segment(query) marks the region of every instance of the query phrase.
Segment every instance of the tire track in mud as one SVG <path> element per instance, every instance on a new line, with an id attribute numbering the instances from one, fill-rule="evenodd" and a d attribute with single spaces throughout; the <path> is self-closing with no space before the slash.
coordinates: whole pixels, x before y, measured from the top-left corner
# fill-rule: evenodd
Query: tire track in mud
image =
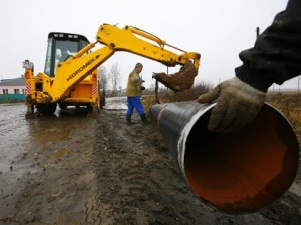
<path id="1" fill-rule="evenodd" d="M 137 116 L 133 118 L 135 124 L 131 126 L 126 125 L 123 111 L 110 111 L 104 110 L 97 119 L 96 134 L 94 149 L 94 163 L 96 170 L 96 191 L 95 198 L 87 204 L 87 222 L 94 223 L 101 221 L 106 224 L 137 224 L 141 225 L 148 224 L 152 225 L 171 224 L 219 224 L 227 225 L 256 224 L 289 224 L 298 225 L 300 220 L 300 207 L 299 198 L 294 198 L 290 193 L 286 194 L 291 197 L 291 207 L 287 198 L 283 198 L 269 207 L 258 212 L 244 215 L 228 215 L 211 208 L 198 200 L 189 190 L 179 172 L 171 154 L 166 148 L 157 129 L 155 121 L 148 125 L 141 124 Z"/>
<path id="2" fill-rule="evenodd" d="M 84 213 L 82 209 L 84 205 L 83 202 L 95 186 L 93 183 L 94 177 L 93 170 L 90 166 L 90 161 L 92 150 L 91 140 L 93 140 L 94 128 L 95 120 L 86 117 L 81 115 L 74 115 L 66 118 L 54 117 L 43 117 L 30 119 L 21 128 L 27 130 L 28 142 L 18 146 L 16 150 L 20 151 L 20 147 L 24 146 L 25 153 L 15 159 L 15 164 L 17 168 L 7 173 L 0 174 L 1 180 L 14 177 L 17 172 L 18 166 L 25 164 L 30 166 L 21 170 L 25 172 L 19 179 L 15 178 L 15 183 L 9 182 L 5 183 L 10 191 L 9 197 L 1 196 L 0 213 L 0 223 L 9 224 L 82 224 Z M 23 141 L 22 135 L 18 135 L 15 139 L 15 142 Z M 18 121 L 18 118 L 14 118 L 9 122 Z M 11 147 L 15 145 L 11 143 L 6 147 Z"/>
<path id="3" fill-rule="evenodd" d="M 87 203 L 90 207 L 90 211 L 96 209 L 101 212 L 95 212 L 93 216 L 88 215 L 87 222 L 97 221 L 104 221 L 108 224 L 194 224 L 194 219 L 192 215 L 184 197 L 179 203 L 175 196 L 180 195 L 185 195 L 190 196 L 191 194 L 185 185 L 177 170 L 175 163 L 171 161 L 168 153 L 160 138 L 155 124 L 143 125 L 138 117 L 132 119 L 136 124 L 130 126 L 126 125 L 124 114 L 120 111 L 104 111 L 98 118 L 98 131 L 94 151 L 96 161 L 94 161 L 96 168 L 100 168 L 96 171 L 97 193 L 96 199 Z"/>
<path id="4" fill-rule="evenodd" d="M 96 224 L 121 225 L 125 224 L 152 225 L 178 225 L 182 224 L 197 225 L 247 225 L 262 224 L 266 225 L 279 224 L 299 225 L 301 220 L 300 175 L 300 169 L 295 184 L 295 188 L 285 194 L 281 199 L 270 206 L 258 212 L 242 215 L 228 215 L 211 208 L 198 200 L 187 187 L 179 172 L 175 161 L 163 143 L 154 121 L 150 124 L 145 126 L 140 123 L 140 119 L 137 115 L 133 117 L 134 125 L 130 126 L 126 125 L 124 111 L 114 111 L 102 110 L 96 118 L 88 118 L 83 115 L 67 115 L 62 118 L 38 118 L 19 123 L 24 117 L 20 118 L 20 113 L 24 105 L 13 105 L 7 124 L 11 123 L 11 129 L 27 130 L 28 134 L 18 133 L 14 140 L 1 145 L 9 152 L 12 147 L 21 152 L 20 156 L 14 158 L 13 171 L 0 171 L 1 184 L 0 199 L 0 224 L 8 225 L 29 224 L 43 224 L 47 225 L 60 224 Z M 15 176 L 20 170 L 24 172 L 20 178 Z M 2 161 L 6 159 L 2 152 L 1 157 Z M 19 168 L 23 165 L 31 165 L 25 168 Z"/>
<path id="5" fill-rule="evenodd" d="M 17 105 L 9 104 L 1 104 L 0 107 L 0 119 L 1 133 L 0 140 L 3 140 L 8 137 L 12 135 L 16 130 L 24 128 L 24 124 L 26 124 L 25 115 L 25 110 L 23 111 L 24 110 L 19 111 L 18 109 L 22 107 L 27 108 L 22 104 L 15 104 Z"/>
<path id="6" fill-rule="evenodd" d="M 11 148 L 11 151 L 7 155 L 7 159 L 8 161 L 16 155 L 19 153 L 15 151 L 16 147 L 7 147 L 12 145 L 10 144 L 15 142 L 15 135 L 17 135 L 22 134 L 23 140 L 19 143 L 15 143 L 15 145 L 24 145 L 24 141 L 28 138 L 27 134 L 27 130 L 26 128 L 27 122 L 25 118 L 25 110 L 19 110 L 23 108 L 26 109 L 26 107 L 22 104 L 1 104 L 0 107 L 0 121 L 1 133 L 0 138 L 1 148 Z M 2 152 L 2 154 L 7 154 L 3 152 Z"/>

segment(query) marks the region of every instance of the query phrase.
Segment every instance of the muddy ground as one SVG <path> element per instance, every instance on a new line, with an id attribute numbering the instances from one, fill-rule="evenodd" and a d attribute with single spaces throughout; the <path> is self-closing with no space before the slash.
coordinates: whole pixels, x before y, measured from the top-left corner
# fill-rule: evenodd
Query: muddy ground
<path id="1" fill-rule="evenodd" d="M 195 225 L 208 225 L 285 224 L 294 225 L 301 224 L 301 187 L 299 174 L 289 191 L 280 199 L 267 208 L 255 213 L 240 215 L 230 215 L 222 213 L 206 205 L 197 199 L 184 182 L 170 153 L 164 144 L 154 121 L 150 124 L 146 125 L 141 124 L 136 114 L 133 119 L 136 123 L 131 126 L 126 125 L 124 116 L 125 110 L 121 107 L 110 107 L 110 100 L 107 100 L 107 108 L 102 110 L 97 117 L 87 117 L 85 113 L 70 111 L 63 113 L 57 110 L 55 116 L 26 119 L 25 114 L 26 108 L 24 104 L 10 104 L 0 105 L 0 143 L 1 147 L 0 164 L 0 224 L 33 224 L 46 225 L 61 224 L 66 225 L 97 224 L 120 225 L 124 224 L 151 225 L 175 225 L 180 224 Z"/>

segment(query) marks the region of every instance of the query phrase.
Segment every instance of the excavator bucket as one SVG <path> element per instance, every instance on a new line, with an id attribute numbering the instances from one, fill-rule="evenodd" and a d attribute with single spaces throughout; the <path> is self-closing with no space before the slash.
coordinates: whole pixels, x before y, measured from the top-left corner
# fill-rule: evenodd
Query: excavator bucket
<path id="1" fill-rule="evenodd" d="M 176 92 L 177 92 L 189 89 L 193 84 L 194 80 L 198 73 L 198 70 L 195 68 L 190 60 L 188 60 L 186 64 L 182 66 L 180 70 L 176 73 L 167 75 L 167 74 L 163 72 L 159 73 L 153 73 L 153 78 L 155 79 L 167 87 Z"/>

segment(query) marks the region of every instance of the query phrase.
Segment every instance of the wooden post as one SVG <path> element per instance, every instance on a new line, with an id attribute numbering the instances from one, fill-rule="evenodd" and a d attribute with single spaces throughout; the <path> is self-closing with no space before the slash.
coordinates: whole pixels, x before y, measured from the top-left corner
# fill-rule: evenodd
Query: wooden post
<path id="1" fill-rule="evenodd" d="M 260 33 L 260 28 L 258 26 L 256 29 L 256 35 L 257 39 Z"/>

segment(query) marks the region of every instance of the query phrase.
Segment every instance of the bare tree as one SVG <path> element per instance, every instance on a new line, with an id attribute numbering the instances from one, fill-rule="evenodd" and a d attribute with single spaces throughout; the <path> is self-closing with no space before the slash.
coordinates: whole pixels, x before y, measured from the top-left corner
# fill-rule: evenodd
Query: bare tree
<path id="1" fill-rule="evenodd" d="M 107 89 L 108 78 L 108 74 L 106 68 L 107 67 L 101 66 L 98 68 L 99 84 L 99 88 L 105 90 Z"/>
<path id="2" fill-rule="evenodd" d="M 117 86 L 120 81 L 120 70 L 117 62 L 113 64 L 111 68 L 109 73 L 109 77 L 111 81 L 113 93 L 114 96 L 116 96 L 117 90 Z"/>

